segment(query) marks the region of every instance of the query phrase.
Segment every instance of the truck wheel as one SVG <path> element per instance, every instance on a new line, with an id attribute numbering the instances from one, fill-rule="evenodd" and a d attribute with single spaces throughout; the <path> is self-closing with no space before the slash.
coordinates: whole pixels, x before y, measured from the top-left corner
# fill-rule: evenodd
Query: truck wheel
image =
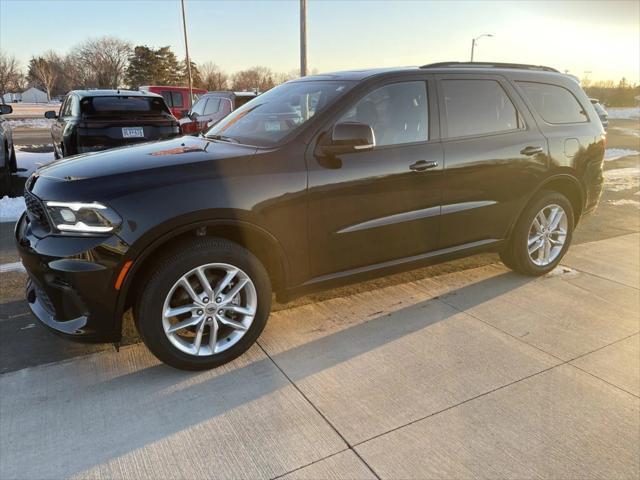
<path id="1" fill-rule="evenodd" d="M 136 321 L 140 335 L 151 352 L 160 360 L 178 369 L 191 370 L 201 370 L 213 368 L 229 362 L 243 353 L 255 342 L 265 326 L 271 307 L 271 286 L 266 270 L 258 259 L 246 249 L 225 239 L 203 238 L 189 243 L 163 258 L 155 272 L 149 277 L 139 298 L 135 309 Z"/>
<path id="2" fill-rule="evenodd" d="M 574 225 L 574 216 L 571 204 L 565 196 L 557 192 L 547 191 L 541 191 L 527 206 L 517 222 L 508 245 L 500 255 L 506 266 L 520 273 L 531 276 L 539 276 L 548 273 L 558 265 L 566 252 L 571 242 Z"/>

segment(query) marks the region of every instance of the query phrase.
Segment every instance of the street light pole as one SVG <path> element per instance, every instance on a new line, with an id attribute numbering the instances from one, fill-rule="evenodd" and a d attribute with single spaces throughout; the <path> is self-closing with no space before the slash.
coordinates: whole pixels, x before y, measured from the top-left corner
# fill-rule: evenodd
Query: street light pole
<path id="1" fill-rule="evenodd" d="M 306 20 L 306 0 L 300 0 L 300 76 L 303 77 L 307 75 L 307 43 Z"/>
<path id="2" fill-rule="evenodd" d="M 469 61 L 473 62 L 474 60 L 474 51 L 478 40 L 483 37 L 492 37 L 495 35 L 486 33 L 473 38 L 472 37 L 471 54 L 471 60 Z"/>
<path id="3" fill-rule="evenodd" d="M 191 109 L 193 96 L 193 92 L 192 77 L 189 53 L 188 48 L 188 41 L 187 36 L 186 21 L 184 0 L 181 0 L 183 27 L 185 47 L 187 68 L 188 76 L 189 98 L 189 110 Z"/>

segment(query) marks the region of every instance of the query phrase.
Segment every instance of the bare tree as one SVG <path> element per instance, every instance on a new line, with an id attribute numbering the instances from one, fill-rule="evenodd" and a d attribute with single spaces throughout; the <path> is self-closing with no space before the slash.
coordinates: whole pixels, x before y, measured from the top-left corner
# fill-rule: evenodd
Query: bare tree
<path id="1" fill-rule="evenodd" d="M 233 90 L 240 91 L 257 90 L 261 92 L 267 91 L 275 86 L 274 73 L 269 68 L 262 66 L 258 66 L 237 72 L 233 75 Z"/>
<path id="2" fill-rule="evenodd" d="M 45 89 L 47 94 L 48 100 L 50 100 L 53 88 L 58 78 L 62 60 L 54 51 L 49 51 L 40 57 L 35 57 L 31 59 L 29 67 L 29 76 Z"/>
<path id="3" fill-rule="evenodd" d="M 213 62 L 209 61 L 202 64 L 199 66 L 201 79 L 200 87 L 210 91 L 217 91 L 229 89 L 228 80 L 228 75 L 224 72 Z"/>
<path id="4" fill-rule="evenodd" d="M 73 50 L 71 55 L 80 66 L 89 74 L 85 81 L 94 85 L 86 85 L 101 88 L 119 88 L 123 82 L 129 56 L 131 53 L 131 45 L 127 42 L 117 38 L 107 36 L 102 38 L 88 40 L 79 45 Z"/>
<path id="5" fill-rule="evenodd" d="M 22 74 L 20 71 L 19 63 L 13 55 L 9 55 L 0 50 L 0 96 L 2 103 L 5 103 L 4 95 L 8 92 L 19 87 L 22 82 Z"/>

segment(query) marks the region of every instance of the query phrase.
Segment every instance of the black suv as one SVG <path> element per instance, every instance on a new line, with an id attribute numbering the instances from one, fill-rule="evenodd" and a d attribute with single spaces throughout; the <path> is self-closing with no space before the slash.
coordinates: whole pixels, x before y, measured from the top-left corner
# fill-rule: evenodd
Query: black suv
<path id="1" fill-rule="evenodd" d="M 74 338 L 103 341 L 120 339 L 122 314 L 131 306 L 142 340 L 159 359 L 181 369 L 207 369 L 229 361 L 248 349 L 263 329 L 269 315 L 273 290 L 282 301 L 312 290 L 483 251 L 498 251 L 506 265 L 526 275 L 542 275 L 556 267 L 567 250 L 577 221 L 596 207 L 603 186 L 604 131 L 591 102 L 573 79 L 550 68 L 521 65 L 448 63 L 412 68 L 353 71 L 306 77 L 276 87 L 236 110 L 201 137 L 185 137 L 96 154 L 41 168 L 26 182 L 27 213 L 16 223 L 16 242 L 30 278 L 26 294 L 33 313 L 50 328 Z"/>
<path id="2" fill-rule="evenodd" d="M 79 90 L 68 93 L 57 115 L 55 111 L 47 111 L 44 117 L 55 120 L 51 130 L 55 158 L 83 153 L 94 152 L 116 147 L 153 140 L 165 139 L 178 136 L 180 131 L 179 124 L 168 108 L 162 96 L 153 93 L 121 90 Z"/>

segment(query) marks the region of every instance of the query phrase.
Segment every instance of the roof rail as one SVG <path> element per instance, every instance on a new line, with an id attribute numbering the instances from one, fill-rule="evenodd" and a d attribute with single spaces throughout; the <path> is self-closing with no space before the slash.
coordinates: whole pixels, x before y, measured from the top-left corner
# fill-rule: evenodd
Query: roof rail
<path id="1" fill-rule="evenodd" d="M 419 68 L 446 68 L 450 67 L 467 68 L 505 68 L 516 69 L 537 70 L 561 73 L 557 70 L 548 66 L 511 63 L 489 62 L 459 62 L 454 61 L 450 62 L 441 62 L 423 65 Z"/>

